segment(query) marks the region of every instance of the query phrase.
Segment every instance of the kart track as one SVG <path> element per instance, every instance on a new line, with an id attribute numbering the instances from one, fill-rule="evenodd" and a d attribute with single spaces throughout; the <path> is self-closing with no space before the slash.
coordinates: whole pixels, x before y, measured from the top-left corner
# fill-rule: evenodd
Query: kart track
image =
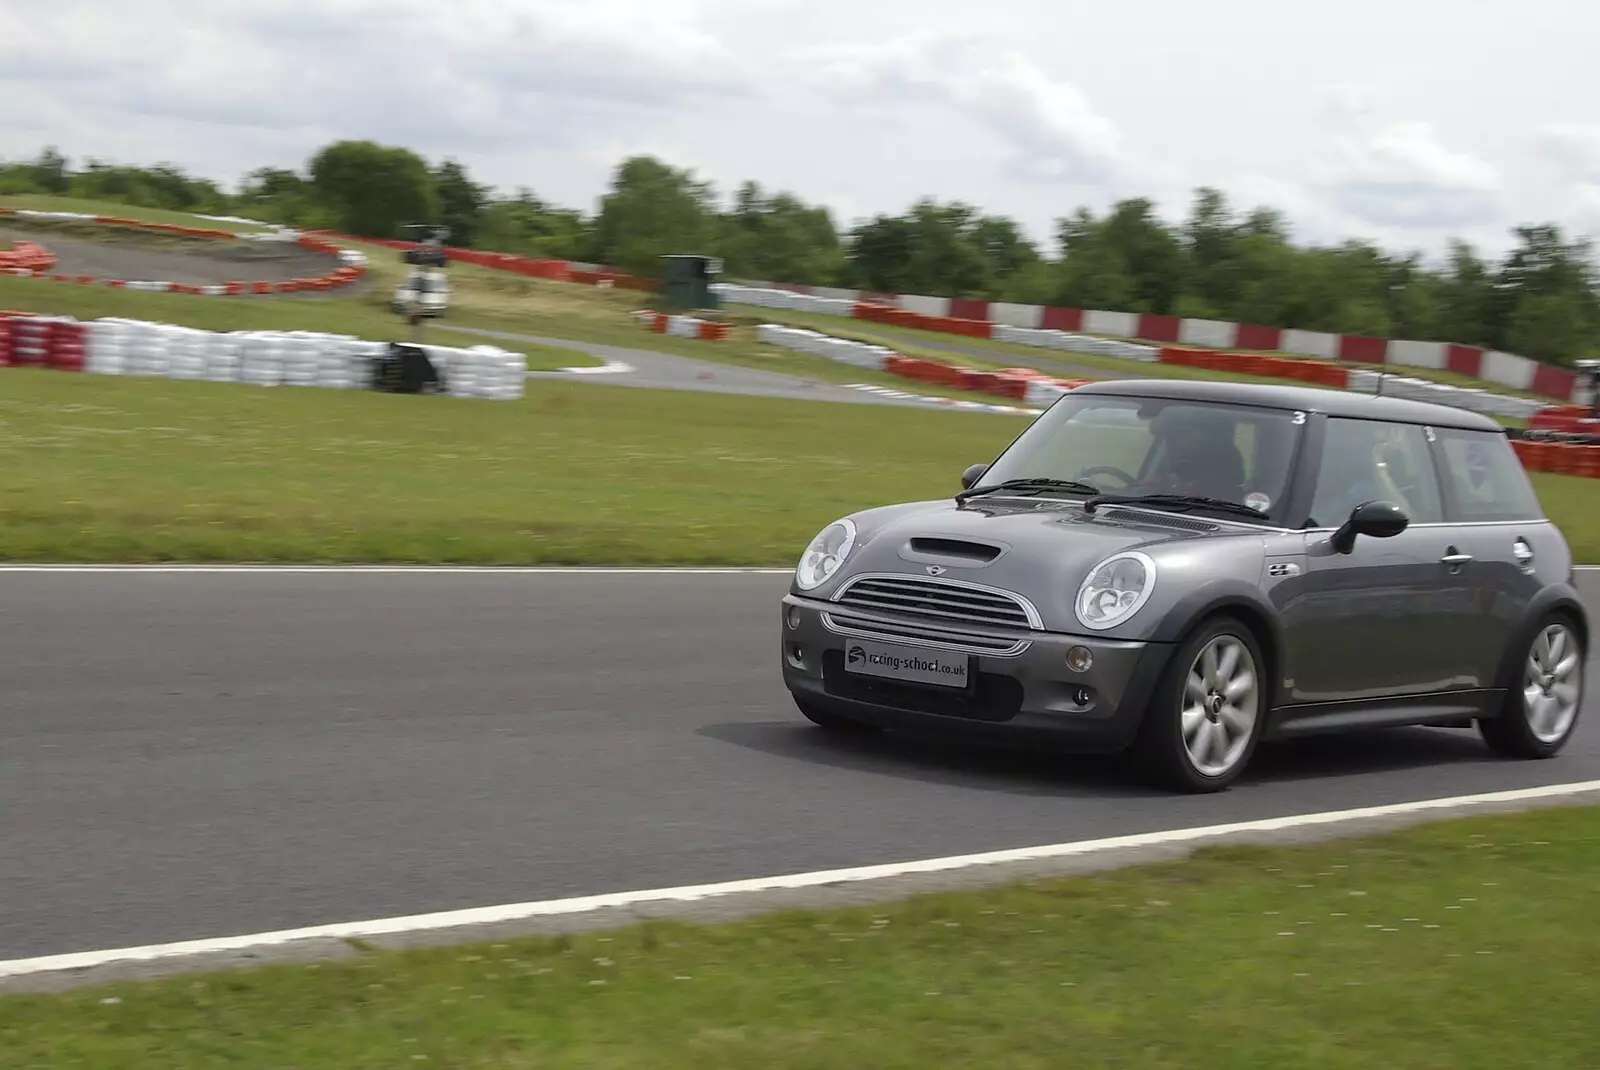
<path id="1" fill-rule="evenodd" d="M 288 243 L 195 241 L 167 242 L 167 247 L 151 247 L 151 237 L 132 230 L 123 241 L 97 241 L 48 230 L 0 223 L 0 249 L 18 241 L 32 240 L 44 244 L 57 260 L 51 271 L 67 276 L 91 276 L 104 279 L 163 280 L 197 286 L 220 284 L 234 280 L 249 282 L 276 282 L 323 273 L 339 265 L 332 257 Z M 354 285 L 345 292 L 356 292 Z"/>
<path id="2" fill-rule="evenodd" d="M 788 583 L 785 571 L 124 568 L 0 567 L 0 671 L 8 690 L 0 727 L 0 959 L 27 958 L 515 903 L 861 866 L 1600 779 L 1600 737 L 1590 708 L 1566 752 L 1546 763 L 1495 760 L 1472 731 L 1407 730 L 1270 747 L 1231 792 L 1181 797 L 1137 787 L 1106 761 L 1010 755 L 900 741 L 836 742 L 801 718 L 781 686 L 777 662 L 778 602 Z M 1600 571 L 1578 574 L 1589 604 L 1600 604 Z"/>

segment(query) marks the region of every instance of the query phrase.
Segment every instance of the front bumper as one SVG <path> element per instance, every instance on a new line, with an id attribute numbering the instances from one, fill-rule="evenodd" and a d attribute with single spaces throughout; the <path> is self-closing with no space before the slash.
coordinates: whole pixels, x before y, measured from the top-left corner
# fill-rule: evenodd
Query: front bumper
<path id="1" fill-rule="evenodd" d="M 891 681 L 846 670 L 846 648 L 862 638 L 877 646 L 894 645 L 884 637 L 844 633 L 824 619 L 832 604 L 789 594 L 782 602 L 780 623 L 784 685 L 799 700 L 849 718 L 889 728 L 928 733 L 965 735 L 1086 752 L 1110 752 L 1125 749 L 1135 738 L 1156 683 L 1172 652 L 1172 644 L 1119 641 L 1101 637 L 1035 632 L 1025 634 L 1026 648 L 1007 656 L 976 649 L 941 649 L 940 657 L 970 658 L 967 685 L 961 688 Z M 1093 664 L 1081 673 L 1068 667 L 1067 651 L 1075 646 L 1089 649 Z M 902 648 L 916 653 L 914 644 Z"/>

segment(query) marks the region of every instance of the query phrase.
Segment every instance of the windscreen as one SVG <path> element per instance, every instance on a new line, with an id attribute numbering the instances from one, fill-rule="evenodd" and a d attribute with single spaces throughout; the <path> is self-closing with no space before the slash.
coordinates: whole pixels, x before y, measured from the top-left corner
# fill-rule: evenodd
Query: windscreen
<path id="1" fill-rule="evenodd" d="M 1018 478 L 1046 478 L 1081 481 L 1113 494 L 1168 493 L 1214 498 L 1246 506 L 1268 516 L 1286 493 L 1289 469 L 1302 430 L 1292 411 L 1180 399 L 1159 399 L 1087 394 L 1065 397 L 1032 424 L 984 475 L 978 487 Z"/>

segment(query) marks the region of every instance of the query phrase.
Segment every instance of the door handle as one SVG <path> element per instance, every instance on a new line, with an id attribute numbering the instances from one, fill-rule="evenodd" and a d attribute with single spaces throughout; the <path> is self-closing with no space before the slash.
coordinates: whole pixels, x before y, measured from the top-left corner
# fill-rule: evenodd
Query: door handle
<path id="1" fill-rule="evenodd" d="M 1449 547 L 1446 554 L 1440 559 L 1441 563 L 1457 568 L 1474 560 L 1472 555 L 1460 552 L 1454 547 Z"/>

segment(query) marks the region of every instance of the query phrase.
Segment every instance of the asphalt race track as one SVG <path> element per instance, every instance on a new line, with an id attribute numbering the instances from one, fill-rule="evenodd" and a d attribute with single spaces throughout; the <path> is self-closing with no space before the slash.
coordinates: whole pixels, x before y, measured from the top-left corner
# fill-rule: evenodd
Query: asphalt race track
<path id="1" fill-rule="evenodd" d="M 886 396 L 821 380 L 651 351 L 478 328 L 452 326 L 455 331 L 511 343 L 524 342 L 561 348 L 628 365 L 631 370 L 618 374 L 593 374 L 589 372 L 529 372 L 529 379 L 563 379 L 596 384 L 785 398 L 800 400 L 892 405 L 948 409 L 947 404 Z M 1021 405 L 996 396 L 995 403 Z M 919 385 L 908 381 L 904 387 L 909 393 Z"/>
<path id="2" fill-rule="evenodd" d="M 791 708 L 774 664 L 782 574 L 86 572 L 0 572 L 0 677 L 7 687 L 0 732 L 0 959 L 208 937 L 420 912 L 914 859 L 1254 818 L 1600 778 L 1600 734 L 1593 710 L 1565 755 L 1544 764 L 1494 761 L 1472 732 L 1410 731 L 1269 749 L 1243 784 L 1218 797 L 1172 797 L 1133 787 L 1100 763 L 958 752 L 896 742 L 843 745 L 826 739 Z M 1587 573 L 1587 594 L 1600 593 L 1600 575 Z"/>

